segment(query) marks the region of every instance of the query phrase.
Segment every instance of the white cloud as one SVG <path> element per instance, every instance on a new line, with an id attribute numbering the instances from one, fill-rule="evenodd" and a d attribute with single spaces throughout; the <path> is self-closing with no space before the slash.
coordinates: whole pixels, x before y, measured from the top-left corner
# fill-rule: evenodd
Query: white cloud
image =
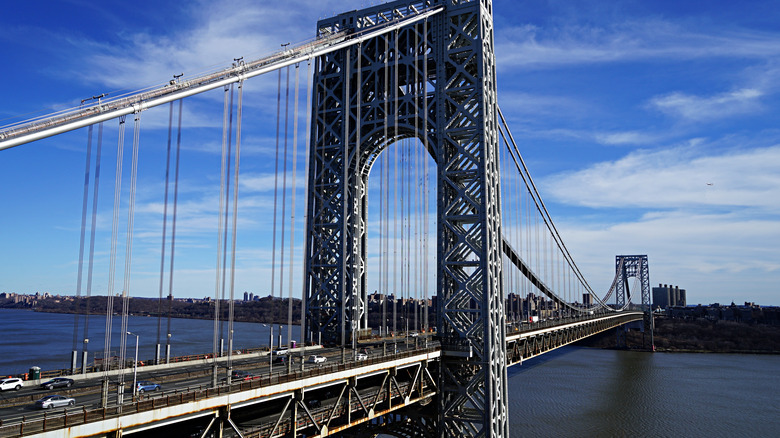
<path id="1" fill-rule="evenodd" d="M 760 99 L 764 94 L 761 90 L 750 88 L 745 88 L 707 97 L 699 97 L 680 92 L 676 92 L 663 96 L 659 96 L 651 99 L 650 105 L 667 114 L 689 120 L 697 121 L 724 118 L 753 112 L 760 108 Z"/>
<path id="2" fill-rule="evenodd" d="M 501 60 L 500 67 L 545 68 L 569 65 L 648 60 L 695 59 L 714 57 L 765 58 L 780 55 L 780 35 L 739 29 L 724 29 L 719 27 L 692 29 L 682 24 L 656 19 L 644 19 L 639 21 L 628 20 L 605 26 L 567 24 L 544 29 L 528 24 L 506 29 L 498 36 L 496 51 Z"/>
<path id="3" fill-rule="evenodd" d="M 652 143 L 658 139 L 657 136 L 637 131 L 624 131 L 622 132 L 603 132 L 595 134 L 595 140 L 601 144 L 612 145 L 639 145 Z"/>
<path id="4" fill-rule="evenodd" d="M 288 1 L 283 9 L 264 2 L 254 2 L 246 0 L 224 0 L 213 2 L 195 2 L 187 4 L 187 13 L 193 17 L 191 21 L 194 25 L 188 29 L 180 29 L 174 34 L 141 30 L 124 35 L 124 44 L 120 47 L 102 42 L 82 39 L 73 41 L 74 45 L 91 52 L 73 73 L 87 80 L 101 82 L 107 86 L 123 89 L 130 87 L 144 87 L 165 82 L 175 74 L 183 73 L 187 76 L 208 72 L 230 65 L 234 58 L 256 59 L 280 51 L 280 44 L 290 42 L 297 43 L 313 37 L 316 20 L 315 13 L 337 2 Z"/>
<path id="5" fill-rule="evenodd" d="M 673 283 L 689 290 L 689 303 L 729 302 L 741 296 L 761 302 L 772 302 L 772 296 L 780 279 L 780 261 L 774 254 L 774 250 L 780 243 L 780 235 L 777 231 L 777 222 L 773 220 L 746 220 L 734 214 L 696 214 L 682 210 L 677 212 L 650 213 L 635 221 L 616 224 L 611 226 L 587 227 L 572 221 L 558 222 L 559 228 L 575 258 L 594 288 L 602 294 L 608 289 L 615 271 L 604 268 L 612 263 L 616 254 L 647 254 L 650 262 L 651 285 L 659 283 Z"/>
<path id="6" fill-rule="evenodd" d="M 780 146 L 775 146 L 750 150 L 735 150 L 720 155 L 704 156 L 698 151 L 705 149 L 704 145 L 683 147 L 658 151 L 641 151 L 632 153 L 618 160 L 598 163 L 579 171 L 556 175 L 547 178 L 544 193 L 553 196 L 562 202 L 595 208 L 616 208 L 637 207 L 655 209 L 727 208 L 752 210 L 774 214 L 780 213 L 780 205 L 776 202 L 780 197 Z"/>

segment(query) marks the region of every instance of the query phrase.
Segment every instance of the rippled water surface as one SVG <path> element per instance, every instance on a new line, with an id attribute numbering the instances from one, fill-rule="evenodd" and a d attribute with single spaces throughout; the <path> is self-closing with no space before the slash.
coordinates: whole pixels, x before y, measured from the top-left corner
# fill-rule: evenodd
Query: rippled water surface
<path id="1" fill-rule="evenodd" d="M 69 368 L 73 341 L 73 331 L 75 315 L 37 312 L 11 309 L 0 309 L 0 375 L 26 372 L 32 366 L 39 366 L 44 370 Z M 171 318 L 171 351 L 172 357 L 213 352 L 213 320 L 203 320 Z M 139 334 L 139 360 L 154 359 L 157 340 L 158 319 L 154 317 L 141 317 L 131 316 L 128 320 L 128 331 Z M 236 322 L 234 326 L 234 349 L 254 348 L 268 345 L 270 329 L 266 324 Z M 96 351 L 101 356 L 104 349 L 105 315 L 91 315 L 89 321 L 89 340 L 90 362 L 94 359 Z M 112 321 L 112 353 L 118 355 L 120 343 L 121 316 L 113 316 Z M 164 356 L 168 320 L 163 317 L 161 331 L 162 356 Z M 135 336 L 127 336 L 127 357 L 135 355 Z M 79 350 L 83 338 L 84 320 L 82 315 L 79 324 Z M 300 326 L 293 326 L 293 339 L 299 339 Z M 228 325 L 226 321 L 223 326 L 224 336 L 227 340 Z M 287 338 L 286 324 L 282 329 L 283 343 Z M 274 326 L 275 342 L 278 342 L 278 326 Z"/>
<path id="2" fill-rule="evenodd" d="M 780 437 L 780 355 L 685 354 L 681 353 L 647 353 L 567 347 L 509 369 L 510 423 L 513 437 L 533 436 L 578 437 L 701 437 Z"/>

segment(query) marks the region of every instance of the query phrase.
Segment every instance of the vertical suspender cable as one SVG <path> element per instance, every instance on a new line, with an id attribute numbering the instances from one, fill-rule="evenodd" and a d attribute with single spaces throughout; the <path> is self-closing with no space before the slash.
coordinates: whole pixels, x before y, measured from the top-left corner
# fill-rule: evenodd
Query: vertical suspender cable
<path id="1" fill-rule="evenodd" d="M 82 362 L 82 366 L 83 372 L 86 372 L 88 360 L 89 325 L 90 305 L 94 260 L 94 253 L 98 199 L 102 149 L 103 125 L 102 121 L 98 126 L 98 136 L 95 163 L 95 170 L 92 206 L 89 251 L 85 308 L 86 307 L 84 328 Z"/>
<path id="2" fill-rule="evenodd" d="M 178 203 L 178 191 L 181 141 L 181 134 L 183 99 L 179 100 L 177 135 L 176 156 L 174 183 L 174 194 L 173 211 L 171 231 L 171 243 L 169 273 L 168 296 L 167 329 L 166 348 L 166 365 L 170 360 L 171 322 L 171 316 L 173 297 L 174 259 Z"/>
<path id="3" fill-rule="evenodd" d="M 91 163 L 92 138 L 94 125 L 90 125 L 88 129 L 88 136 L 84 177 L 82 216 L 80 235 L 79 256 L 76 293 L 76 300 L 77 306 L 80 300 L 83 270 L 83 257 L 85 240 L 87 211 L 89 188 L 89 183 Z M 71 372 L 74 373 L 77 366 L 77 355 L 78 357 L 77 343 L 79 327 L 79 313 L 78 310 L 74 313 L 74 321 L 72 347 L 71 366 Z"/>
<path id="4" fill-rule="evenodd" d="M 524 244 L 523 235 L 522 211 L 524 191 L 522 190 L 521 179 L 519 175 L 515 173 L 516 202 L 515 207 L 515 221 L 518 256 L 521 256 Z M 518 290 L 521 289 L 521 282 L 525 282 L 525 278 L 520 273 L 518 269 L 515 269 L 516 283 Z M 521 301 L 519 299 L 516 305 L 516 312 L 519 317 L 519 321 L 523 320 L 521 305 Z M 518 296 L 523 297 L 521 292 Z"/>
<path id="5" fill-rule="evenodd" d="M 224 193 L 225 193 L 224 218 L 223 223 L 224 223 L 222 247 L 217 250 L 222 252 L 222 279 L 219 299 L 221 305 L 225 302 L 227 269 L 228 237 L 228 226 L 230 195 L 230 183 L 232 147 L 234 84 L 231 83 L 228 109 L 227 140 L 227 150 Z M 219 316 L 219 356 L 224 355 L 224 310 L 221 310 Z"/>
<path id="6" fill-rule="evenodd" d="M 412 298 L 411 281 L 412 277 L 412 221 L 414 212 L 412 209 L 412 187 L 413 183 L 412 149 L 412 139 L 406 139 L 406 163 L 405 168 L 408 172 L 406 176 L 407 192 L 406 234 L 407 238 L 406 242 L 407 250 L 405 259 L 406 261 L 406 276 L 407 280 L 406 291 L 406 296 L 407 300 L 404 307 L 405 311 L 407 337 L 409 331 L 409 327 L 412 322 L 409 313 L 411 309 L 410 305 Z"/>
<path id="7" fill-rule="evenodd" d="M 523 193 L 521 189 L 519 175 L 513 172 L 509 171 L 510 167 L 507 159 L 507 172 L 513 175 L 514 185 L 514 214 L 511 215 L 513 219 L 511 222 L 514 229 L 515 246 L 519 257 L 521 256 L 523 248 L 522 245 L 522 233 L 523 231 L 521 221 L 522 197 Z M 515 267 L 511 267 L 515 287 L 513 291 L 515 294 L 512 309 L 516 324 L 521 319 L 519 306 L 520 304 L 520 293 L 522 279 L 519 270 Z M 506 145 L 506 139 L 504 141 Z"/>
<path id="8" fill-rule="evenodd" d="M 274 198 L 272 250 L 271 288 L 271 305 L 274 306 L 275 280 L 276 242 L 276 238 L 278 195 L 279 150 L 279 139 L 281 116 L 281 69 L 278 70 L 277 99 L 276 146 L 275 159 L 274 186 Z M 269 348 L 273 350 L 273 323 L 273 312 L 269 324 Z M 269 353 L 269 374 L 272 370 L 272 355 Z"/>
<path id="9" fill-rule="evenodd" d="M 379 253 L 378 264 L 379 282 L 377 290 L 380 297 L 384 297 L 385 291 L 382 287 L 382 280 L 384 277 L 384 273 L 382 270 L 382 264 L 384 261 L 384 256 L 383 252 L 385 247 L 384 244 L 385 237 L 383 231 L 384 221 L 384 190 L 385 186 L 384 181 L 385 172 L 384 161 L 384 156 L 382 156 L 380 149 L 378 160 L 381 158 L 381 162 L 377 161 L 379 165 Z M 385 315 L 384 310 L 381 310 L 382 316 L 379 325 L 379 338 L 384 337 Z M 377 39 L 376 46 L 376 51 L 379 52 L 379 39 Z M 381 298 L 382 302 L 382 309 L 384 309 L 384 298 Z M 385 121 L 387 121 L 387 113 L 385 110 Z M 383 94 L 379 92 L 376 97 L 377 98 Z M 385 123 L 385 130 L 387 126 Z"/>
<path id="10" fill-rule="evenodd" d="M 397 314 L 398 254 L 397 250 L 398 242 L 398 225 L 397 221 L 398 211 L 398 187 L 399 145 L 395 145 L 395 155 L 393 177 L 393 191 L 394 195 L 393 220 L 394 225 L 393 242 L 393 319 L 392 323 L 393 327 L 393 333 L 394 353 L 397 349 L 396 345 L 397 331 Z M 394 63 L 393 77 L 394 118 L 394 125 L 393 140 L 398 140 L 398 35 L 398 30 L 394 30 L 394 47 L 393 51 Z"/>
<path id="11" fill-rule="evenodd" d="M 378 289 L 382 301 L 381 320 L 379 327 L 379 333 L 380 337 L 385 337 L 384 329 L 386 322 L 386 309 L 385 305 L 386 291 L 383 286 L 384 274 L 383 266 L 384 260 L 385 243 L 384 224 L 384 213 L 385 191 L 386 186 L 384 182 L 384 170 L 387 154 L 381 155 L 377 160 L 381 159 L 379 166 L 379 178 L 380 182 L 379 187 L 379 231 L 380 235 L 379 242 L 378 269 L 378 278 L 379 276 Z M 386 131 L 386 122 L 387 116 L 385 110 L 385 120 L 384 127 Z M 384 103 L 386 108 L 386 98 Z"/>
<path id="12" fill-rule="evenodd" d="M 526 195 L 526 213 L 525 218 L 526 240 L 526 257 L 529 262 L 529 267 L 531 263 L 531 259 L 534 243 L 532 237 L 532 222 L 531 211 L 530 192 L 523 190 Z M 531 291 L 531 284 L 530 280 L 526 279 L 525 284 L 526 315 L 530 319 L 531 315 L 532 317 L 530 303 L 528 301 L 529 297 L 528 296 Z"/>
<path id="13" fill-rule="evenodd" d="M 543 201 L 539 195 L 535 185 L 522 158 L 512 135 L 508 127 L 505 119 L 499 107 L 498 112 L 501 122 L 505 128 L 510 141 L 517 154 L 519 164 L 522 168 L 522 172 L 528 177 L 526 183 L 530 195 L 537 205 L 537 209 L 544 219 L 545 223 L 553 236 L 559 248 L 566 257 L 568 263 L 583 286 L 589 292 L 595 297 L 595 293 L 585 279 L 578 267 L 574 262 L 573 258 L 565 245 L 564 245 L 555 225 L 551 218 Z"/>
<path id="14" fill-rule="evenodd" d="M 380 181 L 379 188 L 379 233 L 380 231 L 378 258 L 378 276 L 379 280 L 378 285 L 378 291 L 382 301 L 381 318 L 379 326 L 379 334 L 381 338 L 385 336 L 384 332 L 386 313 L 384 304 L 386 292 L 383 287 L 384 272 L 383 269 L 385 247 L 384 246 L 385 241 L 384 228 L 384 195 L 385 191 L 384 176 L 384 163 L 386 155 L 380 158 L 382 161 L 378 163 L 379 165 L 379 177 Z"/>
<path id="15" fill-rule="evenodd" d="M 347 247 L 348 243 L 347 237 L 348 233 L 348 199 L 349 195 L 348 191 L 349 147 L 350 133 L 349 128 L 350 106 L 350 86 L 349 82 L 350 76 L 350 50 L 348 47 L 344 52 L 345 55 L 344 64 L 345 73 L 342 100 L 342 112 L 343 134 L 342 139 L 343 145 L 341 167 L 342 165 L 341 186 L 342 220 L 341 227 L 341 265 L 342 269 L 340 295 L 340 304 L 341 308 L 340 317 L 340 345 L 343 351 L 346 344 L 346 335 L 347 291 L 347 272 L 349 268 L 347 266 L 348 260 L 347 255 L 348 251 Z"/>
<path id="16" fill-rule="evenodd" d="M 229 104 L 228 95 L 229 87 L 225 85 L 223 97 L 223 126 L 220 179 L 218 219 L 218 235 L 216 264 L 215 295 L 215 307 L 213 329 L 212 381 L 212 386 L 216 386 L 217 382 L 217 358 L 220 352 L 218 343 L 219 339 L 219 325 L 221 309 L 220 306 L 220 289 L 222 264 L 223 230 L 226 225 L 224 222 L 223 212 L 225 208 L 226 196 L 225 190 L 227 177 L 226 172 L 226 168 L 228 159 L 227 150 L 227 140 Z"/>
<path id="17" fill-rule="evenodd" d="M 111 343 L 114 289 L 116 258 L 118 235 L 120 201 L 122 177 L 125 123 L 127 118 L 123 116 L 119 118 L 119 128 L 117 150 L 117 158 L 115 176 L 114 199 L 112 221 L 112 233 L 110 249 L 109 268 L 107 288 L 106 317 L 103 363 L 104 379 L 108 379 L 110 366 L 111 350 Z M 106 393 L 102 398 L 102 406 L 106 407 Z M 104 385 L 104 390 L 108 387 Z"/>
<path id="18" fill-rule="evenodd" d="M 504 157 L 499 164 L 505 167 L 499 171 L 502 176 L 501 183 L 504 187 L 501 192 L 502 205 L 501 226 L 503 236 L 502 237 L 513 243 L 515 232 L 512 226 L 513 222 L 512 207 L 516 200 L 512 195 L 512 180 L 511 176 L 508 172 L 508 161 L 506 157 L 507 151 L 501 147 L 500 152 L 503 151 Z M 508 302 L 507 320 L 512 320 L 514 316 L 512 311 L 515 286 L 513 271 L 509 269 L 509 264 L 504 261 L 502 272 L 504 278 L 503 282 L 506 292 L 504 299 Z M 502 254 L 502 260 L 509 260 L 506 256 Z"/>
<path id="19" fill-rule="evenodd" d="M 387 299 L 389 295 L 389 283 L 388 269 L 390 265 L 390 158 L 390 152 L 388 151 L 390 144 L 390 139 L 387 138 L 387 126 L 390 122 L 390 114 L 389 110 L 390 98 L 390 71 L 388 58 L 390 55 L 390 41 L 384 33 L 385 50 L 384 89 L 382 90 L 384 99 L 384 113 L 385 119 L 382 125 L 384 129 L 385 153 L 382 162 L 384 169 L 384 178 L 382 182 L 382 187 L 384 190 L 381 201 L 384 205 L 383 229 L 382 236 L 385 241 L 384 249 L 385 253 L 384 258 L 384 263 L 382 269 L 383 278 L 382 287 L 382 324 L 384 337 L 387 337 Z"/>
<path id="20" fill-rule="evenodd" d="M 170 101 L 169 110 L 169 120 L 167 146 L 164 197 L 163 225 L 162 234 L 160 266 L 159 291 L 157 317 L 157 337 L 155 355 L 155 364 L 159 363 L 161 350 L 162 310 L 162 303 L 164 282 L 165 252 L 166 248 L 168 205 L 169 182 L 171 158 L 172 134 L 173 115 L 174 109 L 174 103 Z"/>
<path id="21" fill-rule="evenodd" d="M 134 119 L 133 146 L 132 152 L 131 171 L 131 179 L 129 196 L 128 219 L 126 237 L 125 257 L 124 286 L 122 294 L 123 299 L 123 303 L 120 350 L 120 362 L 122 366 L 120 370 L 118 391 L 122 391 L 124 387 L 125 357 L 126 344 L 128 329 L 128 320 L 130 289 L 130 278 L 134 223 L 135 198 L 137 181 L 138 165 L 138 155 L 140 139 L 140 112 L 136 112 Z M 120 400 L 123 398 L 120 393 Z"/>
<path id="22" fill-rule="evenodd" d="M 424 152 L 426 159 L 424 165 L 424 228 L 423 232 L 424 236 L 424 241 L 423 243 L 425 258 L 428 257 L 429 210 L 429 164 L 428 155 L 430 154 L 428 140 L 428 57 L 428 44 L 427 17 L 423 23 L 424 44 L 423 51 L 423 101 L 424 115 L 423 122 Z M 426 263 L 423 270 L 423 279 L 425 304 L 424 325 L 426 332 L 429 330 L 429 312 L 428 299 L 429 295 L 428 286 L 428 268 L 429 264 Z M 426 344 L 428 338 L 426 335 Z"/>
<path id="23" fill-rule="evenodd" d="M 365 237 L 367 233 L 367 225 L 363 219 L 362 211 L 367 211 L 368 186 L 368 170 L 363 168 L 361 147 L 362 139 L 362 113 L 363 97 L 362 92 L 363 88 L 362 67 L 363 54 L 361 41 L 358 45 L 357 78 L 357 100 L 358 104 L 357 109 L 356 140 L 356 151 L 358 175 L 360 183 L 360 191 L 356 190 L 359 195 L 361 213 L 360 230 L 360 255 L 362 263 L 360 282 L 359 282 L 362 299 L 359 315 L 362 315 L 361 327 L 368 330 L 368 289 L 367 285 L 364 281 L 367 269 L 367 259 L 363 260 L 363 253 L 367 254 L 366 241 Z"/>
<path id="24" fill-rule="evenodd" d="M 290 66 L 285 67 L 286 73 L 284 119 L 284 143 L 282 176 L 283 180 L 282 191 L 282 209 L 280 219 L 281 223 L 280 250 L 280 260 L 279 293 L 280 304 L 283 303 L 284 291 L 283 282 L 284 284 L 284 278 L 285 260 L 284 262 L 285 248 L 286 203 L 287 183 L 288 138 L 289 106 L 289 94 L 290 72 Z M 279 315 L 279 339 L 278 344 L 281 348 L 282 342 L 282 330 L 281 315 Z"/>
<path id="25" fill-rule="evenodd" d="M 298 139 L 298 127 L 299 115 L 298 111 L 299 101 L 299 64 L 295 64 L 295 81 L 293 131 L 292 175 L 291 196 L 290 236 L 289 267 L 288 292 L 288 310 L 287 339 L 288 347 L 292 349 L 292 341 L 293 295 L 293 277 L 294 245 L 296 197 L 296 179 L 297 161 Z M 288 370 L 291 366 L 288 360 Z"/>
<path id="26" fill-rule="evenodd" d="M 420 157 L 418 120 L 419 112 L 419 72 L 418 68 L 419 54 L 419 37 L 418 26 L 414 25 L 414 32 L 415 35 L 414 48 L 413 70 L 414 78 L 411 85 L 413 90 L 414 122 L 414 135 L 413 140 L 416 153 L 414 155 L 415 159 L 414 170 L 415 205 L 414 216 L 414 238 L 416 247 L 414 264 L 415 268 L 415 278 L 414 283 L 415 287 L 414 296 L 414 330 L 419 330 L 419 322 L 418 317 L 420 300 L 419 300 L 421 272 L 421 268 L 420 263 L 424 263 L 424 259 L 421 255 L 422 246 L 419 240 L 420 220 L 421 216 L 420 205 L 420 191 L 421 187 L 420 180 Z"/>
<path id="27" fill-rule="evenodd" d="M 302 273 L 302 284 L 301 317 L 300 322 L 301 326 L 300 333 L 302 338 L 301 340 L 304 347 L 301 351 L 301 365 L 303 368 L 303 358 L 305 354 L 306 339 L 306 308 L 307 304 L 306 299 L 306 284 L 307 274 L 305 264 L 303 262 L 301 271 Z M 306 81 L 307 79 L 307 104 L 306 108 L 307 113 L 306 118 L 307 122 L 305 140 L 305 145 L 307 149 L 311 147 L 310 143 L 311 125 L 312 114 L 310 113 L 311 109 L 312 96 L 311 87 L 313 80 L 311 72 L 311 60 L 309 60 L 307 70 Z M 309 193 L 308 181 L 309 167 L 309 153 L 306 154 L 305 173 L 307 177 L 307 185 L 304 189 L 304 193 Z M 304 224 L 308 221 L 308 203 L 305 203 L 304 220 Z M 306 246 L 304 243 L 304 251 Z"/>
<path id="28" fill-rule="evenodd" d="M 238 85 L 238 95 L 236 125 L 236 141 L 233 189 L 233 196 L 231 250 L 230 273 L 229 309 L 228 316 L 228 353 L 227 364 L 228 370 L 232 370 L 232 361 L 234 330 L 234 303 L 235 281 L 235 270 L 237 227 L 238 199 L 239 191 L 239 172 L 242 122 L 243 86 L 243 80 L 239 80 Z"/>
<path id="29" fill-rule="evenodd" d="M 365 302 L 363 282 L 362 280 L 363 270 L 358 261 L 365 263 L 362 259 L 363 245 L 363 239 L 361 233 L 362 214 L 357 214 L 358 210 L 362 213 L 362 200 L 360 194 L 360 189 L 363 185 L 363 175 L 360 156 L 361 131 L 362 79 L 361 73 L 362 63 L 362 43 L 358 43 L 356 47 L 357 51 L 356 92 L 356 113 L 354 159 L 355 164 L 354 168 L 353 201 L 358 208 L 353 208 L 353 243 L 352 250 L 353 264 L 358 267 L 355 271 L 357 274 L 352 283 L 358 286 L 351 289 L 358 292 L 352 297 L 353 303 L 352 330 L 352 342 L 353 356 L 356 352 L 357 342 L 357 330 L 362 325 L 361 317 Z"/>

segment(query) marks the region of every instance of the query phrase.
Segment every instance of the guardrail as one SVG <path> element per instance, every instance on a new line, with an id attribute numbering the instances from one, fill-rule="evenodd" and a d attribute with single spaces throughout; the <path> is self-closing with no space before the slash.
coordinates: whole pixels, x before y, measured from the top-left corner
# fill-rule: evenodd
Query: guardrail
<path id="1" fill-rule="evenodd" d="M 42 370 L 40 373 L 41 380 L 57 377 L 64 377 L 81 374 L 84 374 L 80 367 L 77 373 L 73 373 L 71 369 Z M 209 359 L 214 355 L 209 352 L 204 354 L 195 354 L 171 357 L 167 363 L 181 363 L 199 360 Z M 268 347 L 260 347 L 256 348 L 251 348 L 235 350 L 234 356 L 271 351 Z M 100 372 L 104 371 L 102 365 L 90 365 L 85 368 L 86 373 Z M 156 364 L 154 359 L 148 359 L 144 360 L 139 360 L 139 368 L 144 366 Z M 26 373 L 14 374 L 14 376 L 23 378 L 28 377 L 24 380 L 34 380 Z M 133 369 L 133 360 L 130 359 L 126 364 L 125 369 Z M 112 363 L 109 368 L 111 370 L 117 370 L 122 368 Z M 160 364 L 166 364 L 165 360 L 161 359 Z M 227 357 L 226 353 L 218 357 Z M 1 374 L 4 376 L 9 374 Z"/>
<path id="2" fill-rule="evenodd" d="M 262 387 L 291 382 L 299 379 L 329 374 L 365 366 L 436 351 L 439 346 L 432 346 L 380 356 L 372 356 L 365 360 L 333 364 L 324 364 L 316 368 L 288 373 L 282 372 L 257 377 L 250 380 L 229 385 L 224 384 L 213 388 L 200 386 L 161 394 L 159 396 L 143 397 L 121 406 L 89 409 L 85 407 L 69 411 L 66 407 L 62 414 L 51 415 L 44 411 L 44 417 L 28 421 L 24 417 L 20 423 L 4 425 L 0 422 L 0 438 L 17 437 L 66 428 L 72 426 L 113 418 L 132 413 L 137 413 L 196 401 L 225 394 L 245 391 Z"/>

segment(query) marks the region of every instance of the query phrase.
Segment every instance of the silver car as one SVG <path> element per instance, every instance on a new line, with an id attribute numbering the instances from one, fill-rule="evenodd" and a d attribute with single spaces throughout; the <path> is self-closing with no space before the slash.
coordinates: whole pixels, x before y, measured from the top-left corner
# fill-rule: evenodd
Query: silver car
<path id="1" fill-rule="evenodd" d="M 35 402 L 36 407 L 43 409 L 49 409 L 58 407 L 71 406 L 75 406 L 75 399 L 66 397 L 61 395 L 49 395 L 40 399 Z"/>

